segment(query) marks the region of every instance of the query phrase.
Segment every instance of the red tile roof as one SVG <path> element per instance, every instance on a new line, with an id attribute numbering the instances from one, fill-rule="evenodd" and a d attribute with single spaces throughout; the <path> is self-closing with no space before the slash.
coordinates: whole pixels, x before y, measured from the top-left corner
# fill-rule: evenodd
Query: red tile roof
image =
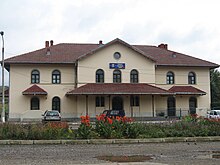
<path id="1" fill-rule="evenodd" d="M 168 95 L 173 94 L 166 90 L 158 87 L 147 84 L 141 83 L 134 84 L 126 83 L 90 83 L 85 85 L 84 85 L 69 92 L 67 92 L 67 95 L 111 95 L 128 95 L 132 94 L 141 95 Z"/>
<path id="2" fill-rule="evenodd" d="M 123 45 L 155 62 L 159 66 L 194 66 L 215 68 L 220 65 L 214 63 L 203 60 L 190 56 L 172 51 L 162 48 L 154 46 L 140 45 L 131 45 L 119 39 L 116 39 L 104 45 L 94 44 L 73 44 L 65 43 L 54 45 L 49 47 L 50 55 L 46 55 L 48 48 L 45 48 L 31 52 L 27 53 L 21 55 L 6 59 L 5 62 L 6 66 L 14 63 L 18 63 L 25 64 L 23 63 L 34 64 L 41 64 L 66 63 L 73 64 L 77 60 L 91 55 L 98 51 L 103 49 L 113 44 L 118 43 Z"/>
<path id="3" fill-rule="evenodd" d="M 36 85 L 34 85 L 22 92 L 23 95 L 47 95 L 47 92 L 46 91 L 35 84 Z"/>
<path id="4" fill-rule="evenodd" d="M 78 57 L 91 51 L 94 49 L 98 48 L 98 44 L 74 44 L 63 43 L 55 45 L 49 47 L 50 53 L 50 55 L 47 55 L 47 48 L 45 48 L 31 52 L 27 53 L 17 56 L 6 59 L 5 61 L 6 65 L 8 62 L 9 64 L 12 63 L 30 63 L 43 64 L 64 63 L 68 63 L 73 64 L 78 58 Z"/>
<path id="5" fill-rule="evenodd" d="M 213 68 L 218 67 L 219 67 L 219 65 L 214 63 L 197 58 L 187 55 L 173 51 L 168 50 L 163 48 L 160 48 L 155 46 L 137 45 L 133 45 L 144 52 L 149 55 L 153 57 L 156 61 L 156 65 L 163 66 L 191 66 L 200 67 L 200 66 Z"/>
<path id="6" fill-rule="evenodd" d="M 176 94 L 185 95 L 204 95 L 207 93 L 203 91 L 192 86 L 174 86 L 172 87 L 167 91 L 172 92 Z"/>

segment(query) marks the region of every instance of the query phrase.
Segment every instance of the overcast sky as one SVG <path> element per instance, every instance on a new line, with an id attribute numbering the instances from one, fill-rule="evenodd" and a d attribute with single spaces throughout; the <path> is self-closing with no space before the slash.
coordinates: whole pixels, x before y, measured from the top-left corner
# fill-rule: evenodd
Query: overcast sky
<path id="1" fill-rule="evenodd" d="M 168 49 L 220 64 L 220 0 L 1 0 L 0 7 L 0 31 L 4 31 L 5 49 L 5 58 L 7 58 L 39 49 L 45 47 L 45 40 L 54 40 L 54 44 L 63 43 L 96 43 L 100 40 L 106 43 L 116 38 L 119 38 L 130 44 L 158 45 L 162 43 L 168 44 Z M 0 39 L 0 46 L 2 46 L 2 42 Z"/>

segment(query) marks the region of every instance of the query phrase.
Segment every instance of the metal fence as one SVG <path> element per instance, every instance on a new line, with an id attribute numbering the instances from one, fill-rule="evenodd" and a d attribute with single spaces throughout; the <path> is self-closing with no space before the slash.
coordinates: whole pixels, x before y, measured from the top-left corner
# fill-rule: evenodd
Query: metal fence
<path id="1" fill-rule="evenodd" d="M 180 109 L 174 108 L 170 108 L 172 109 L 162 109 L 156 110 L 156 117 L 176 117 L 180 118 L 187 115 L 191 114 L 195 114 L 196 112 L 196 110 L 192 109 L 191 110 L 186 108 L 187 109 L 178 108 Z"/>

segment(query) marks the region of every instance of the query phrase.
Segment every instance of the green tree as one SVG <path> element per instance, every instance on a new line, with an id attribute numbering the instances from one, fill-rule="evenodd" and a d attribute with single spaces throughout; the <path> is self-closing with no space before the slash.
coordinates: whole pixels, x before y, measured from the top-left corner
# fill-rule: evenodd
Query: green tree
<path id="1" fill-rule="evenodd" d="M 211 94 L 211 108 L 220 108 L 220 72 L 216 69 L 214 69 L 210 71 L 210 78 Z"/>

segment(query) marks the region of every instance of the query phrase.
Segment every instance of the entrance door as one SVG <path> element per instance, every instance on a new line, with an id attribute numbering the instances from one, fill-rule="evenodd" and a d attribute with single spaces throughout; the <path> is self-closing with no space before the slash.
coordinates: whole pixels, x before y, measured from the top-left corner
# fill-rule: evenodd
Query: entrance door
<path id="1" fill-rule="evenodd" d="M 194 97 L 190 97 L 189 102 L 189 106 L 190 114 L 195 114 L 196 113 L 197 103 L 197 99 Z"/>
<path id="2" fill-rule="evenodd" d="M 174 97 L 168 97 L 167 102 L 167 103 L 168 116 L 176 116 L 176 103 L 174 102 L 176 102 Z"/>
<path id="3" fill-rule="evenodd" d="M 123 110 L 123 99 L 121 97 L 117 96 L 118 97 L 113 97 L 112 102 L 112 109 L 115 110 Z"/>

